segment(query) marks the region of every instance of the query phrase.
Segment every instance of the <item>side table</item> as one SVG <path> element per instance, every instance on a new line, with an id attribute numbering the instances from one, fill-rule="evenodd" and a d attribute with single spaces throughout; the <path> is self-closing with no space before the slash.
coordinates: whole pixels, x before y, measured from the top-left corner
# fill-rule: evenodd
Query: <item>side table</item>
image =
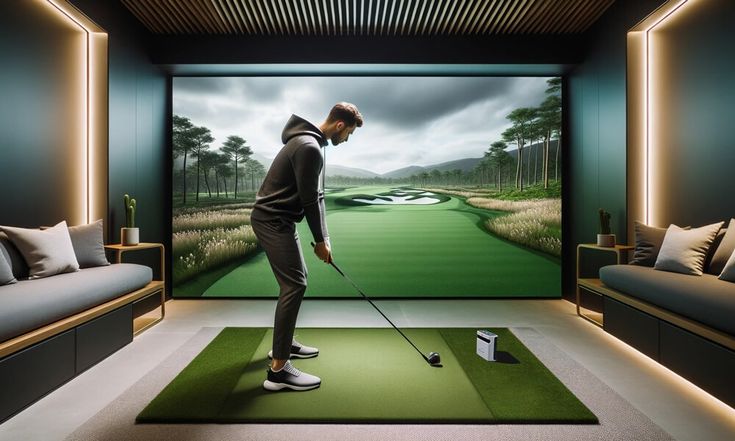
<path id="1" fill-rule="evenodd" d="M 592 271 L 595 277 L 589 277 L 589 270 L 582 274 L 580 265 L 582 252 L 588 250 L 594 252 L 606 252 L 615 254 L 615 263 L 619 264 L 623 263 L 623 254 L 626 254 L 635 249 L 635 246 L 623 245 L 616 245 L 613 247 L 602 247 L 595 244 L 586 243 L 577 245 L 576 277 L 577 275 L 576 292 L 576 310 L 578 315 L 598 326 L 603 327 L 603 314 L 586 309 L 581 306 L 581 290 L 597 295 L 602 296 L 595 288 L 601 284 L 599 277 L 599 270 L 600 266 L 595 267 Z"/>
<path id="2" fill-rule="evenodd" d="M 129 251 L 135 251 L 158 248 L 160 255 L 160 280 L 154 281 L 160 284 L 160 290 L 156 290 L 152 295 L 138 301 L 139 302 L 143 301 L 156 294 L 160 294 L 160 317 L 149 317 L 141 316 L 133 320 L 133 329 L 134 335 L 137 335 L 150 327 L 163 320 L 165 313 L 165 252 L 164 245 L 160 243 L 150 243 L 142 242 L 136 245 L 127 245 L 115 244 L 105 245 L 105 249 L 115 251 L 115 259 L 116 263 L 122 263 L 122 254 Z M 135 302 L 133 306 L 135 310 Z"/>

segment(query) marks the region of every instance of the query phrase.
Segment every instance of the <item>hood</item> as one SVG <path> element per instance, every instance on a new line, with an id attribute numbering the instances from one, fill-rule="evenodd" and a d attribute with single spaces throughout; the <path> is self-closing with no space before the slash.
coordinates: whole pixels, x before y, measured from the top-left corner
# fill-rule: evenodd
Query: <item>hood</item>
<path id="1" fill-rule="evenodd" d="M 313 136 L 322 147 L 327 146 L 327 140 L 324 134 L 314 125 L 308 121 L 296 115 L 292 115 L 284 127 L 282 134 L 282 141 L 284 145 L 292 138 L 296 136 L 305 135 Z"/>

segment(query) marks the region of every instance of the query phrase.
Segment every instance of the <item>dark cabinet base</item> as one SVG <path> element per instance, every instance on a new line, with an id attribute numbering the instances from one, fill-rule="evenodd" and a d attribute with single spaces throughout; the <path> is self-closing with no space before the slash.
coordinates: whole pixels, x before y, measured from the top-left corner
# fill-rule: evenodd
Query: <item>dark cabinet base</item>
<path id="1" fill-rule="evenodd" d="M 735 407 L 735 352 L 661 320 L 660 325 L 660 362 L 671 369 L 731 406 Z"/>
<path id="2" fill-rule="evenodd" d="M 84 324 L 47 339 L 0 360 L 0 422 L 3 422 L 101 360 L 132 341 L 132 305 L 126 305 Z"/>
<path id="3" fill-rule="evenodd" d="M 604 297 L 604 322 L 603 329 L 619 338 L 655 360 L 659 361 L 659 338 L 658 319 L 620 302 L 609 297 Z"/>
<path id="4" fill-rule="evenodd" d="M 8 418 L 36 401 L 75 376 L 75 331 L 72 329 L 50 338 L 0 360 L 0 421 L 4 421 Z"/>
<path id="5" fill-rule="evenodd" d="M 729 405 L 735 407 L 735 352 L 727 348 L 618 301 L 604 296 L 604 330 L 629 344 Z"/>
<path id="6" fill-rule="evenodd" d="M 76 373 L 79 374 L 132 341 L 133 337 L 133 328 L 132 305 L 127 305 L 77 327 L 76 332 Z"/>

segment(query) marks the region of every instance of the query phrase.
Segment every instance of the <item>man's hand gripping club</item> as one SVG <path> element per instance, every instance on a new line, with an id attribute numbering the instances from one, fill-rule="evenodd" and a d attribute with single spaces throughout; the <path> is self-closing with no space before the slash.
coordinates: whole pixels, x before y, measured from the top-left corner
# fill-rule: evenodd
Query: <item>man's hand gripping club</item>
<path id="1" fill-rule="evenodd" d="M 315 244 L 312 242 L 311 244 L 314 248 L 314 252 L 317 257 L 324 262 L 328 264 L 332 262 L 331 249 L 328 239 L 324 241 Z"/>

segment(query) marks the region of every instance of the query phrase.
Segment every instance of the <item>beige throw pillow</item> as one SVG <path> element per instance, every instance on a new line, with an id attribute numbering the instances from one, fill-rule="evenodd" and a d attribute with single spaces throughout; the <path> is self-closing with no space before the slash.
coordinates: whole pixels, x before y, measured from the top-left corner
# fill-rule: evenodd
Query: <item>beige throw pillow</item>
<path id="1" fill-rule="evenodd" d="M 75 254 L 80 268 L 85 268 L 111 265 L 106 257 L 103 236 L 103 222 L 101 219 L 92 223 L 83 225 L 69 227 L 69 233 Z"/>
<path id="2" fill-rule="evenodd" d="M 31 229 L 4 226 L 0 227 L 21 253 L 29 267 L 29 279 L 36 279 L 79 270 L 79 266 L 76 259 L 66 222 L 62 221 L 53 227 L 45 230 Z"/>
<path id="3" fill-rule="evenodd" d="M 702 275 L 707 252 L 723 222 L 719 222 L 708 226 L 686 230 L 672 224 L 667 230 L 655 264 L 654 269 L 694 275 Z"/>

